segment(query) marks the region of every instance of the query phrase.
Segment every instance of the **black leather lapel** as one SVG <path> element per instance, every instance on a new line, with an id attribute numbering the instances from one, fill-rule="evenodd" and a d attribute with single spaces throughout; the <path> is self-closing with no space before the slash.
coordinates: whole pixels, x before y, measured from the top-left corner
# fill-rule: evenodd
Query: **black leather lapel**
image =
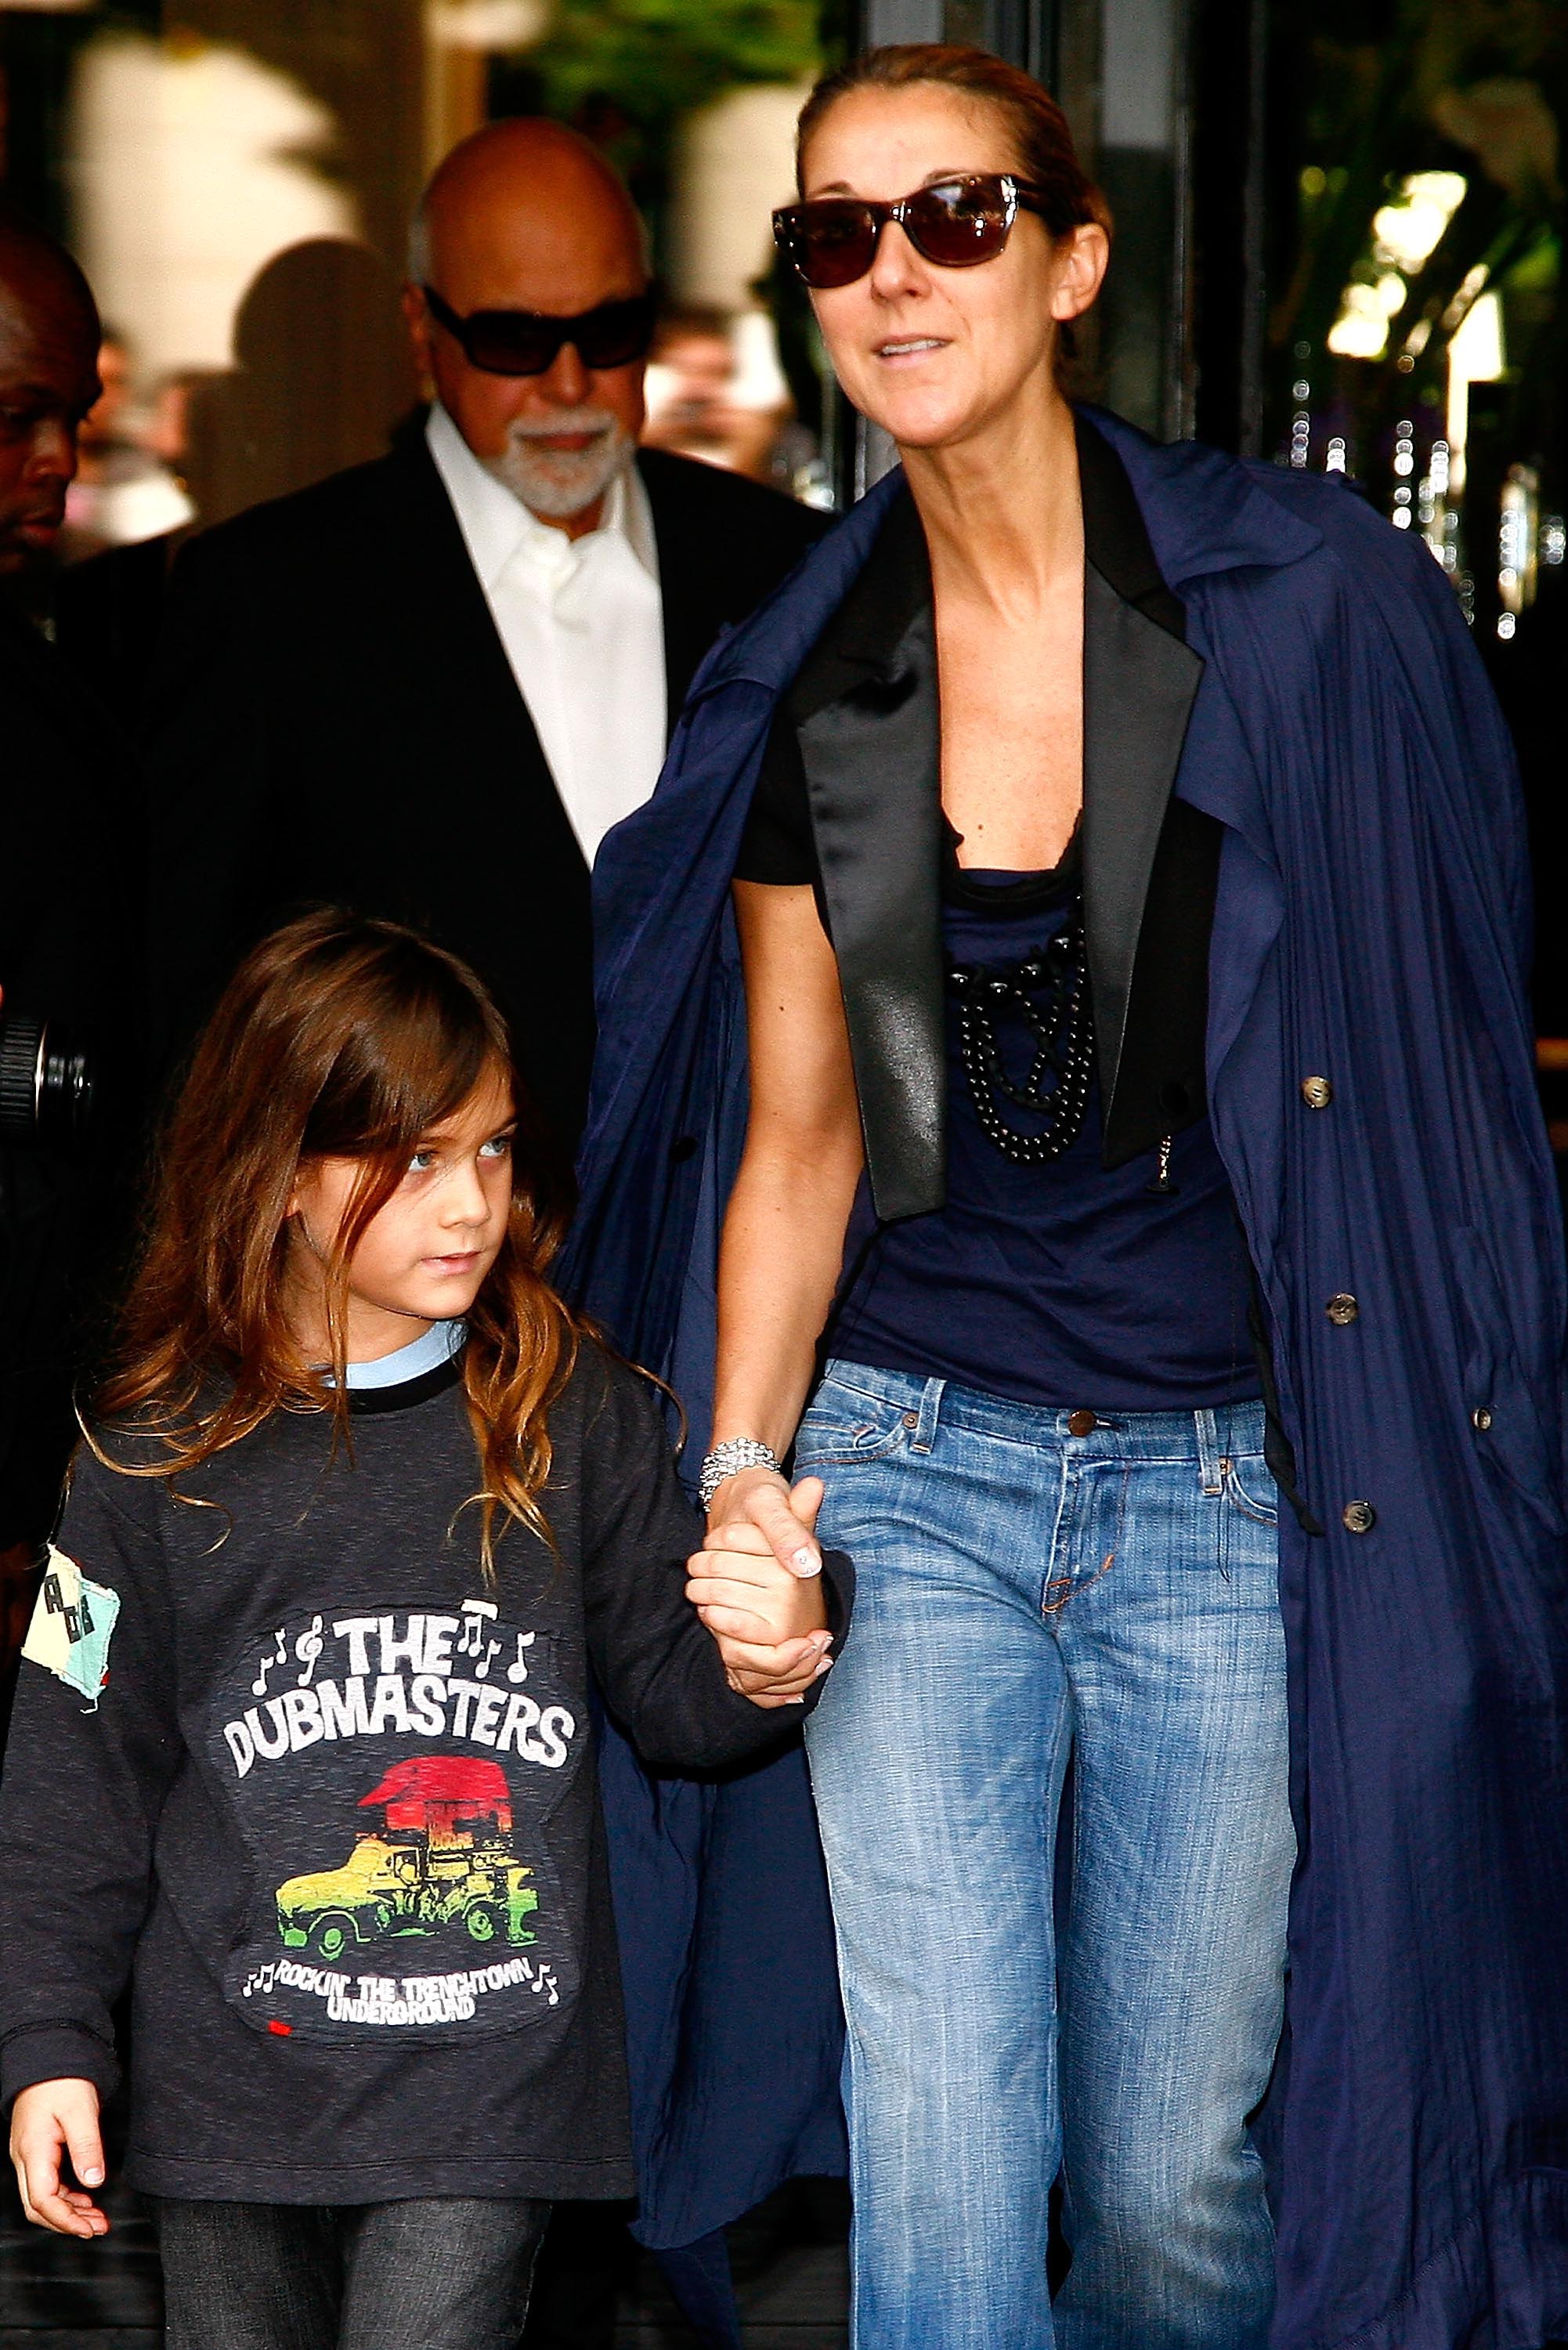
<path id="1" fill-rule="evenodd" d="M 1223 829 L 1211 816 L 1173 795 L 1167 810 L 1147 892 L 1113 1105 L 1103 1121 L 1103 1163 L 1109 1169 L 1120 1166 L 1203 1116 L 1207 1103 L 1206 1064 L 1208 970 Z"/>
<path id="2" fill-rule="evenodd" d="M 1166 628 L 1122 598 L 1091 561 L 1085 565 L 1084 804 L 1085 921 L 1098 1069 L 1107 1131 L 1115 1114 L 1116 1091 L 1127 1025 L 1133 972 L 1156 855 L 1203 662 Z"/>
<path id="3" fill-rule="evenodd" d="M 874 1206 L 883 1221 L 928 1212 L 945 1198 L 945 1059 L 940 907 L 940 735 L 934 620 L 928 593 L 922 595 L 885 660 L 796 722 L 830 930 L 844 998 Z"/>

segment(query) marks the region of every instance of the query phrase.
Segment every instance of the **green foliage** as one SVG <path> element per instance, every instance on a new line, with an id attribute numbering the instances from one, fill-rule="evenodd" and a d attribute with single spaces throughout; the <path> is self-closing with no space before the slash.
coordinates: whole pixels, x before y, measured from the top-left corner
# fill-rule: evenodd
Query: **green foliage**
<path id="1" fill-rule="evenodd" d="M 609 109 L 638 127 L 651 142 L 659 143 L 674 120 L 740 84 L 795 81 L 814 71 L 819 59 L 817 0 L 557 0 L 546 34 L 527 57 L 547 111 L 568 120 Z"/>

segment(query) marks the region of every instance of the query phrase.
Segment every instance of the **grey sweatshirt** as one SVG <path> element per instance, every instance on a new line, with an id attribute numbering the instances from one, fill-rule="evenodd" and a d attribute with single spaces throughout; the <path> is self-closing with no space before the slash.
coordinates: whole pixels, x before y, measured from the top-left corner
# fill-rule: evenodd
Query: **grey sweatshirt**
<path id="1" fill-rule="evenodd" d="M 182 1484 L 203 1507 L 81 1454 L 24 1662 L 0 1799 L 0 2097 L 49 2077 L 117 2080 L 110 2009 L 132 1979 L 130 2179 L 145 2191 L 177 2198 L 336 2204 L 419 2197 L 616 2198 L 633 2192 L 620 1999 L 590 1720 L 589 1665 L 609 1707 L 650 1763 L 673 1771 L 734 1765 L 777 1741 L 801 1716 L 758 1709 L 729 1690 L 715 1647 L 683 1596 L 684 1561 L 698 1540 L 651 1386 L 589 1346 L 550 1419 L 556 1455 L 546 1508 L 560 1555 L 517 1525 L 498 1539 L 493 1586 L 480 1574 L 475 1451 L 454 1363 L 353 1399 L 353 1458 L 334 1454 L 324 1416 L 282 1414 Z M 850 1602 L 847 1561 L 829 1560 L 829 1618 L 841 1632 Z"/>

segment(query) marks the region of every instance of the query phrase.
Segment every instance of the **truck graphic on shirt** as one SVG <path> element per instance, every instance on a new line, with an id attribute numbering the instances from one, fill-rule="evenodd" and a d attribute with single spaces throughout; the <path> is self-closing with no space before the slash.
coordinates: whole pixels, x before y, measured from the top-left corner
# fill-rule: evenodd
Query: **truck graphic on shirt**
<path id="1" fill-rule="evenodd" d="M 466 1758 L 428 1755 L 396 1763 L 358 1805 L 381 1816 L 360 1831 L 348 1858 L 337 1868 L 291 1877 L 276 1889 L 278 1929 L 284 1944 L 333 1962 L 352 1948 L 396 1937 L 433 1935 L 456 1926 L 476 1945 L 533 1943 L 536 1935 L 524 1921 L 539 1903 L 531 1869 L 518 1859 L 512 1842 L 511 1792 L 499 1764 Z"/>

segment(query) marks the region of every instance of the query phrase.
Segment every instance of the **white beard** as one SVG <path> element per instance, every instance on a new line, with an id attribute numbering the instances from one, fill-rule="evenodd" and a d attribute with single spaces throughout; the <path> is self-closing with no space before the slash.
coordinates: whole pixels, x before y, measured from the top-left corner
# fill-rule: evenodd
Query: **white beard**
<path id="1" fill-rule="evenodd" d="M 619 421 L 601 409 L 585 406 L 573 410 L 561 410 L 544 424 L 514 419 L 509 428 L 506 451 L 498 457 L 481 459 L 486 470 L 534 514 L 549 520 L 566 520 L 597 503 L 628 461 L 635 444 Z M 545 436 L 592 432 L 597 438 L 585 449 L 572 452 L 552 451 L 538 444 Z"/>

